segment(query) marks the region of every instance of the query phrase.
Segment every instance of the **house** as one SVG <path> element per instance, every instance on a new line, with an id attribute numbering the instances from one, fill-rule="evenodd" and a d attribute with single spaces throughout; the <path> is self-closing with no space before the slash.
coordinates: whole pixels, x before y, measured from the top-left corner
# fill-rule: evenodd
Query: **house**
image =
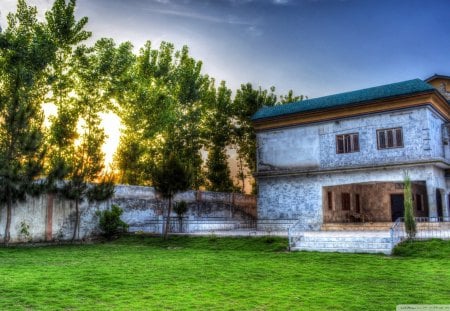
<path id="1" fill-rule="evenodd" d="M 304 230 L 320 230 L 326 224 L 362 222 L 391 224 L 398 218 L 403 216 L 403 184 L 405 173 L 409 174 L 412 184 L 414 211 L 416 216 L 430 217 L 433 222 L 449 217 L 450 185 L 450 147 L 449 143 L 450 97 L 450 76 L 435 75 L 424 81 L 417 79 L 328 96 L 260 109 L 252 118 L 257 136 L 257 153 L 258 209 L 259 228 L 264 230 L 266 222 L 272 226 L 277 219 L 280 226 L 289 226 L 294 223 Z"/>

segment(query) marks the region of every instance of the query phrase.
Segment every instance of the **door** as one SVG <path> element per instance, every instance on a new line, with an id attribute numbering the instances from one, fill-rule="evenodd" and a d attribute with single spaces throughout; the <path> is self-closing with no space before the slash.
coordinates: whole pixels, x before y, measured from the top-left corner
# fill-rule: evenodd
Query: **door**
<path id="1" fill-rule="evenodd" d="M 391 209 L 392 221 L 396 221 L 399 217 L 404 217 L 404 195 L 402 194 L 391 194 Z"/>
<path id="2" fill-rule="evenodd" d="M 436 192 L 436 196 L 437 212 L 437 216 L 439 217 L 443 217 L 443 210 L 442 197 L 440 192 L 441 191 L 437 189 Z"/>

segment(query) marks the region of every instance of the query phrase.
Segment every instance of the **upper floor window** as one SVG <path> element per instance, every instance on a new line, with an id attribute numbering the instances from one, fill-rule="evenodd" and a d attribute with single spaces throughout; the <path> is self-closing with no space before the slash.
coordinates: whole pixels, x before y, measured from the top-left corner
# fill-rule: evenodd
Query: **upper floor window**
<path id="1" fill-rule="evenodd" d="M 378 149 L 396 148 L 400 148 L 403 147 L 403 137 L 402 128 L 393 128 L 389 129 L 385 129 L 377 130 L 377 135 Z"/>
<path id="2" fill-rule="evenodd" d="M 336 137 L 336 153 L 346 153 L 359 152 L 359 137 L 358 133 L 350 133 L 352 134 L 348 134 L 338 135 Z"/>

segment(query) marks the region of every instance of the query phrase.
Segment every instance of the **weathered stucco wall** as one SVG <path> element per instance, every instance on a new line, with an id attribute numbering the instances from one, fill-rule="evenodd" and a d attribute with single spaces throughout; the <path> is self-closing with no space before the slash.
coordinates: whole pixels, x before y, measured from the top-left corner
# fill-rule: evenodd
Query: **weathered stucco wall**
<path id="1" fill-rule="evenodd" d="M 423 107 L 409 110 L 376 114 L 289 128 L 264 131 L 257 134 L 258 144 L 258 172 L 270 171 L 291 170 L 331 169 L 335 168 L 380 165 L 429 160 L 444 159 L 444 147 L 442 143 L 442 127 L 443 121 L 431 108 Z M 401 127 L 403 132 L 404 147 L 378 150 L 376 130 Z M 359 133 L 360 152 L 336 154 L 336 135 Z"/>
<path id="2" fill-rule="evenodd" d="M 292 167 L 311 168 L 319 167 L 320 163 L 320 155 L 319 126 L 310 126 L 308 127 L 300 127 L 269 131 L 258 134 L 258 154 L 259 158 L 258 165 L 258 170 L 285 169 Z"/>
<path id="3" fill-rule="evenodd" d="M 411 180 L 424 181 L 426 185 L 429 216 L 437 217 L 436 198 L 436 189 L 442 189 L 444 216 L 448 216 L 449 212 L 446 183 L 443 170 L 430 165 L 399 168 L 362 170 L 364 171 L 344 171 L 331 173 L 299 174 L 292 176 L 272 176 L 259 178 L 258 213 L 258 222 L 262 222 L 266 219 L 283 219 L 300 220 L 300 228 L 318 230 L 323 223 L 323 187 L 366 182 L 391 182 L 402 183 L 405 170 L 409 173 Z"/>
<path id="4" fill-rule="evenodd" d="M 161 232 L 164 212 L 168 202 L 160 199 L 153 188 L 147 187 L 117 185 L 113 199 L 103 202 L 93 202 L 83 201 L 80 206 L 80 225 L 78 237 L 83 239 L 99 233 L 97 212 L 108 208 L 115 203 L 123 209 L 122 219 L 131 226 L 129 231 Z M 66 240 L 71 239 L 73 233 L 75 220 L 75 202 L 64 200 L 57 196 L 43 195 L 39 197 L 29 197 L 26 202 L 16 203 L 12 211 L 11 242 L 18 242 L 30 240 L 36 241 L 53 240 Z M 256 198 L 252 196 L 228 193 L 186 191 L 175 196 L 174 201 L 186 201 L 188 205 L 188 210 L 184 217 L 192 222 L 191 230 L 200 230 L 201 221 L 208 219 L 212 220 L 204 225 L 213 228 L 221 228 L 221 222 L 231 226 L 231 220 L 235 221 L 251 219 L 256 215 Z M 6 221 L 6 208 L 0 207 L 0 240 L 3 239 Z M 21 234 L 22 223 L 27 226 L 29 235 Z M 177 216 L 174 212 L 172 216 Z"/>

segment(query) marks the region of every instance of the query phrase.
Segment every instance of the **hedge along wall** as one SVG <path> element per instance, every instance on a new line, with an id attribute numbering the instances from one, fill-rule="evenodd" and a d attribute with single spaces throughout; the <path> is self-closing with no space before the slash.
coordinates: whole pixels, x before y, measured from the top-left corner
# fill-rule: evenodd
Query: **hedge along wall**
<path id="1" fill-rule="evenodd" d="M 45 194 L 38 197 L 28 197 L 26 201 L 15 204 L 12 210 L 11 235 L 11 242 L 70 240 L 73 234 L 75 219 L 75 202 L 64 199 L 56 195 Z M 104 202 L 89 202 L 85 199 L 80 206 L 80 222 L 79 231 L 77 235 L 79 239 L 85 239 L 99 233 L 97 211 L 105 210 L 113 204 L 119 205 L 124 211 L 122 219 L 130 225 L 130 231 L 160 232 L 160 228 L 167 202 L 160 199 L 154 189 L 150 187 L 116 185 L 114 197 Z M 184 217 L 194 221 L 210 219 L 215 219 L 215 222 L 220 221 L 251 219 L 256 215 L 256 198 L 252 196 L 239 194 L 195 191 L 186 191 L 175 196 L 174 201 L 186 201 L 188 205 L 188 210 Z M 3 240 L 6 221 L 6 207 L 0 206 L 0 240 Z"/>

